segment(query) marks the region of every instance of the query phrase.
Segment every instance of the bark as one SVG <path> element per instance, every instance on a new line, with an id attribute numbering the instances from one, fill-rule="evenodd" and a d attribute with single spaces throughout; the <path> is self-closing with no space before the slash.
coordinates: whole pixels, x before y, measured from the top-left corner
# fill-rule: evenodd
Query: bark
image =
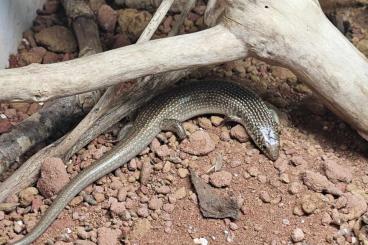
<path id="1" fill-rule="evenodd" d="M 69 131 L 72 126 L 81 119 L 85 112 L 76 99 L 76 96 L 73 96 L 65 98 L 59 99 L 49 103 L 46 103 L 43 108 L 42 108 L 31 116 L 14 127 L 11 132 L 0 135 L 0 174 L 16 161 L 26 152 L 36 145 L 52 137 L 56 137 L 56 135 L 62 135 Z M 88 111 L 91 107 L 85 109 Z"/>

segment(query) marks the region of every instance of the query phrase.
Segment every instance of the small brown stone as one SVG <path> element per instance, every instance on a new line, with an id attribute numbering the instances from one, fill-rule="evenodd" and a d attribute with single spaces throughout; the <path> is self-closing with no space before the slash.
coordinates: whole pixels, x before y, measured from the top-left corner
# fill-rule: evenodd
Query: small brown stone
<path id="1" fill-rule="evenodd" d="M 209 180 L 212 185 L 216 187 L 225 187 L 230 185 L 232 178 L 232 174 L 226 171 L 218 171 L 220 172 L 216 172 L 210 175 L 210 179 Z"/>
<path id="2" fill-rule="evenodd" d="M 105 4 L 102 4 L 98 10 L 97 15 L 97 17 L 98 23 L 102 29 L 108 32 L 113 32 L 115 28 L 117 20 L 117 15 L 116 11 L 112 9 L 109 5 Z"/>
<path id="3" fill-rule="evenodd" d="M 231 136 L 236 139 L 240 142 L 244 143 L 245 142 L 249 141 L 249 137 L 245 129 L 242 125 L 238 124 L 237 125 L 232 128 L 231 127 L 230 134 Z"/>

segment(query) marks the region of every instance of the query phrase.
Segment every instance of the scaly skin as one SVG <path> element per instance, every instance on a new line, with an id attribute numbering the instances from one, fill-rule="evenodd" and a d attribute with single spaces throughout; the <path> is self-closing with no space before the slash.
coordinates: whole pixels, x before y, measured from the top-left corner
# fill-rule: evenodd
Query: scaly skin
<path id="1" fill-rule="evenodd" d="M 26 245 L 31 243 L 41 235 L 57 217 L 66 205 L 81 191 L 92 183 L 121 166 L 145 149 L 162 129 L 175 128 L 167 126 L 167 121 L 182 122 L 199 115 L 208 114 L 222 114 L 240 123 L 244 126 L 256 145 L 260 148 L 262 152 L 272 160 L 277 160 L 279 149 L 279 137 L 276 124 L 269 110 L 262 100 L 252 92 L 238 85 L 232 83 L 215 81 L 202 82 L 192 83 L 176 88 L 158 96 L 150 102 L 143 106 L 134 122 L 133 128 L 125 138 L 113 150 L 90 166 L 82 171 L 74 178 L 62 190 L 36 226 L 29 234 L 22 239 L 14 243 L 16 245 Z M 178 123 L 176 128 L 182 129 Z"/>

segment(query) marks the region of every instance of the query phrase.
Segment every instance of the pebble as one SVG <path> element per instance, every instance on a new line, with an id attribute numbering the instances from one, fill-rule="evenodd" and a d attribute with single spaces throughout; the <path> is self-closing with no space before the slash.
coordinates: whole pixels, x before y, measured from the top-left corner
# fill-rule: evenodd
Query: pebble
<path id="1" fill-rule="evenodd" d="M 247 168 L 249 169 L 247 170 L 250 175 L 250 176 L 255 177 L 259 175 L 260 174 L 259 170 L 255 167 L 249 167 L 251 168 Z"/>
<path id="2" fill-rule="evenodd" d="M 212 128 L 212 125 L 211 120 L 205 117 L 199 117 L 198 119 L 198 123 L 200 127 L 204 129 L 208 129 Z"/>
<path id="3" fill-rule="evenodd" d="M 173 204 L 167 203 L 163 205 L 163 210 L 167 212 L 168 213 L 172 213 L 175 208 L 175 206 Z"/>
<path id="4" fill-rule="evenodd" d="M 117 20 L 117 15 L 116 11 L 112 9 L 109 5 L 105 4 L 102 4 L 98 10 L 97 15 L 97 20 L 100 27 L 104 30 L 108 32 L 113 32 L 115 28 Z"/>
<path id="5" fill-rule="evenodd" d="M 122 232 L 118 229 L 113 229 L 105 227 L 100 227 L 102 228 L 98 228 L 97 232 L 98 234 L 97 241 L 99 245 L 106 245 L 119 244 L 119 237 L 121 236 Z"/>
<path id="6" fill-rule="evenodd" d="M 258 181 L 263 184 L 267 183 L 267 177 L 268 176 L 259 174 L 257 177 Z"/>
<path id="7" fill-rule="evenodd" d="M 322 214 L 322 218 L 321 221 L 322 225 L 328 226 L 326 225 L 329 225 L 332 221 L 332 220 L 331 216 L 327 213 L 326 212 Z"/>
<path id="8" fill-rule="evenodd" d="M 158 197 L 154 197 L 149 201 L 148 205 L 149 209 L 154 210 L 160 209 L 163 205 L 163 203 L 162 199 L 156 198 Z"/>
<path id="9" fill-rule="evenodd" d="M 303 166 L 307 165 L 307 161 L 301 156 L 295 156 L 291 158 L 291 162 L 294 166 L 298 166 L 303 165 Z"/>
<path id="10" fill-rule="evenodd" d="M 89 235 L 87 231 L 86 233 L 86 231 L 83 227 L 79 226 L 77 228 L 77 236 L 82 239 L 85 240 L 89 238 Z"/>
<path id="11" fill-rule="evenodd" d="M 149 232 L 152 227 L 150 221 L 147 219 L 138 219 L 138 220 L 133 227 L 131 232 L 130 235 L 130 239 L 133 240 L 139 240 Z M 117 242 L 116 244 L 118 244 Z"/>
<path id="12" fill-rule="evenodd" d="M 188 140 L 186 139 L 181 142 L 180 147 L 182 151 L 193 155 L 200 156 L 206 155 L 211 152 L 215 149 L 215 143 L 208 133 L 204 131 L 200 130 L 199 130 L 190 135 Z"/>
<path id="13" fill-rule="evenodd" d="M 303 187 L 303 185 L 301 183 L 297 182 L 293 182 L 289 184 L 289 188 L 288 189 L 289 193 L 294 195 L 300 193 Z"/>
<path id="14" fill-rule="evenodd" d="M 224 187 L 225 187 L 229 186 L 232 180 L 232 174 L 229 172 L 222 170 L 223 171 L 216 172 L 211 174 L 209 180 L 212 185 L 219 188 Z"/>
<path id="15" fill-rule="evenodd" d="M 304 212 L 304 213 L 308 214 L 312 214 L 317 208 L 317 207 L 313 200 L 312 200 L 308 198 L 309 199 L 305 199 L 302 203 L 302 209 Z"/>
<path id="16" fill-rule="evenodd" d="M 291 237 L 293 242 L 300 242 L 304 240 L 304 233 L 302 229 L 298 228 L 297 228 L 293 230 Z"/>
<path id="17" fill-rule="evenodd" d="M 303 181 L 306 186 L 310 189 L 316 192 L 324 192 L 335 195 L 339 196 L 342 195 L 342 191 L 340 190 L 331 182 L 324 176 L 318 173 L 317 173 L 310 171 L 305 171 L 303 175 Z"/>
<path id="18" fill-rule="evenodd" d="M 166 145 L 162 145 L 158 147 L 157 148 L 155 152 L 159 158 L 160 157 L 161 159 L 165 159 L 163 158 L 170 156 L 174 154 L 174 151 L 171 149 Z"/>
<path id="19" fill-rule="evenodd" d="M 132 158 L 134 159 L 130 160 L 127 166 L 128 170 L 133 171 L 135 171 L 137 168 L 137 162 L 136 158 Z"/>
<path id="20" fill-rule="evenodd" d="M 282 173 L 280 176 L 280 180 L 285 183 L 289 183 L 290 182 L 289 175 L 286 173 Z"/>
<path id="21" fill-rule="evenodd" d="M 46 47 L 49 50 L 54 52 L 63 53 L 71 53 L 77 51 L 77 44 L 73 34 L 69 29 L 63 26 L 56 25 L 44 29 L 37 33 L 35 35 L 36 42 L 41 45 Z"/>
<path id="22" fill-rule="evenodd" d="M 187 177 L 189 173 L 188 169 L 182 168 L 180 168 L 179 167 L 178 172 L 179 177 L 183 178 Z"/>
<path id="23" fill-rule="evenodd" d="M 299 206 L 295 206 L 293 209 L 293 214 L 299 216 L 303 216 L 304 214 L 304 213 L 301 207 Z"/>
<path id="24" fill-rule="evenodd" d="M 123 210 L 121 214 L 120 212 L 120 215 L 119 215 L 122 220 L 127 221 L 131 220 L 132 216 L 130 212 L 127 210 Z"/>
<path id="25" fill-rule="evenodd" d="M 152 166 L 150 162 L 144 161 L 142 167 L 142 168 L 140 172 L 140 183 L 144 185 L 148 183 L 150 178 L 151 173 L 153 169 L 152 170 Z"/>
<path id="26" fill-rule="evenodd" d="M 274 167 L 281 173 L 283 173 L 287 171 L 288 167 L 288 161 L 284 159 L 280 158 L 274 162 Z"/>
<path id="27" fill-rule="evenodd" d="M 30 205 L 35 196 L 36 195 L 38 194 L 38 190 L 34 187 L 29 187 L 19 192 L 19 197 L 21 206 L 25 207 L 26 206 Z"/>
<path id="28" fill-rule="evenodd" d="M 238 124 L 237 125 L 231 128 L 230 133 L 231 137 L 235 138 L 236 139 L 240 142 L 243 143 L 249 141 L 250 138 L 245 129 L 242 125 Z"/>
<path id="29" fill-rule="evenodd" d="M 186 188 L 184 187 L 183 187 L 179 188 L 179 189 L 175 191 L 174 195 L 175 199 L 179 200 L 185 198 L 187 194 Z"/>
<path id="30" fill-rule="evenodd" d="M 324 164 L 323 166 L 327 177 L 331 182 L 336 183 L 339 181 L 346 182 L 344 183 L 349 183 L 352 181 L 352 177 L 353 178 L 351 169 L 342 166 L 336 163 L 335 161 L 331 160 L 327 160 Z"/>
<path id="31" fill-rule="evenodd" d="M 48 158 L 42 163 L 41 170 L 41 176 L 37 183 L 37 187 L 40 192 L 44 197 L 49 198 L 59 192 L 69 181 L 69 175 L 68 175 L 63 161 L 59 158 L 51 157 L 53 158 Z"/>
<path id="32" fill-rule="evenodd" d="M 139 217 L 143 217 L 145 218 L 149 216 L 149 209 L 148 211 L 147 207 L 142 207 L 137 210 L 137 214 Z"/>
<path id="33" fill-rule="evenodd" d="M 147 11 L 139 11 L 135 9 L 123 9 L 118 11 L 118 23 L 123 33 L 127 33 L 133 40 L 137 40 L 140 35 L 143 31 L 149 22 L 152 17 L 152 15 Z"/>
<path id="34" fill-rule="evenodd" d="M 125 203 L 121 202 L 119 202 L 115 199 L 114 203 L 113 201 L 110 207 L 110 210 L 114 213 L 118 215 L 122 215 L 125 210 L 126 212 L 126 208 Z"/>
<path id="35" fill-rule="evenodd" d="M 171 190 L 169 186 L 163 185 L 165 186 L 162 186 L 156 189 L 156 192 L 159 194 L 167 194 L 171 192 Z"/>
<path id="36" fill-rule="evenodd" d="M 212 124 L 217 127 L 221 125 L 223 121 L 223 118 L 222 118 L 218 116 L 211 116 L 210 119 Z"/>
<path id="37" fill-rule="evenodd" d="M 232 222 L 229 223 L 229 228 L 234 231 L 239 229 L 238 225 L 236 223 Z"/>
<path id="38" fill-rule="evenodd" d="M 261 200 L 265 203 L 270 203 L 271 201 L 271 197 L 267 191 L 261 191 L 259 196 Z"/>
<path id="39" fill-rule="evenodd" d="M 171 168 L 171 163 L 168 161 L 167 160 L 164 164 L 163 169 L 163 173 L 166 173 L 170 172 Z"/>
<path id="40" fill-rule="evenodd" d="M 79 204 L 83 202 L 83 196 L 77 195 L 79 196 L 77 196 L 74 198 L 72 200 L 69 205 L 73 207 L 75 207 L 79 205 Z"/>
<path id="41" fill-rule="evenodd" d="M 29 49 L 31 50 L 21 52 L 20 57 L 22 62 L 25 62 L 26 65 L 34 63 L 42 63 L 43 59 L 47 52 L 47 51 L 45 48 L 41 47 L 35 47 L 33 48 Z"/>

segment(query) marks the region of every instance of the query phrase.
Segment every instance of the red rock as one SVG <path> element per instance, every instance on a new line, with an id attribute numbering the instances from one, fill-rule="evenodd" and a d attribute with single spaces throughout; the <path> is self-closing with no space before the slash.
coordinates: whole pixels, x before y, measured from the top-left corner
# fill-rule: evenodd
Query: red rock
<path id="1" fill-rule="evenodd" d="M 43 59 L 42 63 L 45 64 L 49 64 L 59 62 L 61 60 L 61 56 L 55 53 L 48 51 L 47 51 L 43 58 Z"/>
<path id="2" fill-rule="evenodd" d="M 122 234 L 122 232 L 121 231 L 117 229 L 114 229 L 103 227 L 99 228 L 98 228 L 97 232 L 98 234 L 97 243 L 100 245 L 113 245 L 120 244 L 119 239 Z"/>
<path id="3" fill-rule="evenodd" d="M 37 197 L 33 198 L 31 208 L 32 206 L 32 211 L 37 213 L 40 209 L 40 208 L 43 204 L 41 196 L 35 196 Z"/>
<path id="4" fill-rule="evenodd" d="M 158 147 L 157 147 L 156 151 L 155 151 L 158 157 L 162 158 L 170 156 L 174 154 L 174 151 L 171 149 L 166 145 L 162 145 Z"/>
<path id="5" fill-rule="evenodd" d="M 173 204 L 167 203 L 163 205 L 163 210 L 167 212 L 168 213 L 172 213 L 175 208 L 175 205 Z"/>
<path id="6" fill-rule="evenodd" d="M 352 181 L 352 177 L 353 178 L 351 169 L 344 167 L 336 163 L 335 161 L 331 160 L 327 160 L 324 164 L 323 168 L 324 166 L 325 173 L 328 178 L 331 182 L 336 183 L 339 181 L 346 182 L 344 183 L 349 183 Z"/>
<path id="7" fill-rule="evenodd" d="M 142 167 L 140 174 L 140 183 L 144 185 L 147 184 L 150 178 L 151 173 L 153 169 L 151 163 L 148 161 L 144 161 Z"/>
<path id="8" fill-rule="evenodd" d="M 69 52 L 75 52 L 77 49 L 77 44 L 74 36 L 72 32 L 67 28 L 63 26 L 55 25 L 56 26 L 49 27 L 42 30 L 39 33 L 35 34 L 35 36 L 37 43 L 46 47 L 51 51 L 56 52 L 66 53 Z"/>
<path id="9" fill-rule="evenodd" d="M 119 16 L 118 18 L 118 22 L 120 27 L 123 32 L 128 34 L 129 35 L 134 39 L 138 39 L 138 38 L 145 28 L 149 22 L 152 17 L 152 15 L 147 11 L 139 11 L 135 9 L 123 9 L 118 12 Z"/>
<path id="10" fill-rule="evenodd" d="M 19 112 L 26 113 L 27 113 L 28 109 L 29 109 L 30 105 L 29 103 L 22 102 L 19 102 L 15 103 L 11 103 L 10 106 L 12 108 Z"/>
<path id="11" fill-rule="evenodd" d="M 115 201 L 114 203 L 113 201 L 110 207 L 110 209 L 114 214 L 119 215 L 120 215 L 126 210 L 125 203 L 121 202 L 119 202 Z"/>
<path id="12" fill-rule="evenodd" d="M 318 173 L 317 173 L 310 171 L 306 171 L 303 175 L 303 181 L 306 186 L 310 189 L 316 192 L 322 192 L 331 194 L 339 196 L 343 193 L 331 182 L 324 176 Z"/>
<path id="13" fill-rule="evenodd" d="M 357 219 L 364 214 L 367 210 L 367 204 L 363 196 L 362 196 L 358 194 L 349 193 L 345 193 L 344 196 L 347 200 L 346 206 L 345 208 L 347 212 L 344 212 L 344 214 L 340 214 L 341 218 L 345 221 L 348 221 Z"/>
<path id="14" fill-rule="evenodd" d="M 42 63 L 43 58 L 47 52 L 45 48 L 41 47 L 34 47 L 29 50 L 21 52 L 20 55 L 21 61 L 24 62 L 24 65 L 28 65 L 34 63 Z"/>
<path id="15" fill-rule="evenodd" d="M 33 113 L 37 112 L 40 107 L 41 106 L 37 103 L 32 103 L 29 107 L 27 111 L 27 114 L 30 115 L 35 114 Z"/>
<path id="16" fill-rule="evenodd" d="M 115 28 L 117 20 L 117 15 L 116 11 L 112 9 L 109 5 L 105 4 L 102 4 L 98 10 L 97 16 L 97 20 L 99 24 L 102 29 L 108 32 L 113 32 Z"/>
<path id="17" fill-rule="evenodd" d="M 114 49 L 126 46 L 131 45 L 131 41 L 129 39 L 127 35 L 123 34 L 118 34 L 114 36 L 114 39 L 112 48 Z"/>
<path id="18" fill-rule="evenodd" d="M 272 67 L 272 74 L 277 77 L 284 80 L 287 79 L 291 79 L 296 80 L 296 76 L 289 70 L 288 69 L 281 67 L 276 66 Z"/>
<path id="19" fill-rule="evenodd" d="M 245 129 L 242 125 L 239 124 L 231 128 L 230 133 L 231 136 L 236 139 L 240 142 L 244 143 L 245 142 L 249 141 L 249 137 Z"/>
<path id="20" fill-rule="evenodd" d="M 155 210 L 160 209 L 163 205 L 163 201 L 160 199 L 156 197 L 154 197 L 149 201 L 148 206 L 150 209 Z"/>
<path id="21" fill-rule="evenodd" d="M 225 187 L 230 185 L 232 178 L 232 174 L 226 171 L 218 171 L 220 172 L 216 172 L 210 175 L 210 179 L 209 180 L 212 185 L 216 187 Z"/>
<path id="22" fill-rule="evenodd" d="M 170 193 L 171 190 L 169 186 L 163 185 L 165 186 L 162 186 L 158 188 L 156 188 L 156 192 L 160 194 L 166 194 Z"/>
<path id="23" fill-rule="evenodd" d="M 60 2 L 57 0 L 49 0 L 44 4 L 42 12 L 45 14 L 52 14 L 57 12 L 60 6 Z"/>
<path id="24" fill-rule="evenodd" d="M 287 171 L 288 167 L 288 161 L 284 159 L 280 158 L 278 159 L 274 162 L 274 167 L 278 170 L 279 170 L 280 173 L 283 173 Z"/>
<path id="25" fill-rule="evenodd" d="M 139 208 L 137 211 L 138 216 L 143 217 L 144 217 L 144 218 L 149 216 L 149 209 L 148 211 L 147 207 L 141 207 L 143 208 Z"/>
<path id="26" fill-rule="evenodd" d="M 4 133 L 9 132 L 12 126 L 10 122 L 7 120 L 1 120 L 0 118 L 0 134 Z"/>
<path id="27" fill-rule="evenodd" d="M 33 200 L 38 193 L 38 190 L 34 187 L 29 187 L 19 192 L 19 199 L 22 206 L 25 207 L 31 204 Z"/>
<path id="28" fill-rule="evenodd" d="M 303 165 L 305 166 L 307 163 L 307 161 L 301 156 L 293 156 L 291 160 L 291 163 L 296 166 Z"/>
<path id="29" fill-rule="evenodd" d="M 181 150 L 187 153 L 198 156 L 205 155 L 211 152 L 215 149 L 215 143 L 208 133 L 204 131 L 200 130 L 199 130 L 190 135 L 188 140 L 183 140 L 180 146 Z"/>
<path id="30" fill-rule="evenodd" d="M 63 162 L 60 158 L 56 158 L 52 157 L 54 158 L 49 158 L 44 161 L 41 167 L 41 177 L 37 183 L 37 187 L 42 195 L 47 198 L 51 197 L 60 191 L 69 181 L 69 177 L 66 171 L 65 166 Z"/>

